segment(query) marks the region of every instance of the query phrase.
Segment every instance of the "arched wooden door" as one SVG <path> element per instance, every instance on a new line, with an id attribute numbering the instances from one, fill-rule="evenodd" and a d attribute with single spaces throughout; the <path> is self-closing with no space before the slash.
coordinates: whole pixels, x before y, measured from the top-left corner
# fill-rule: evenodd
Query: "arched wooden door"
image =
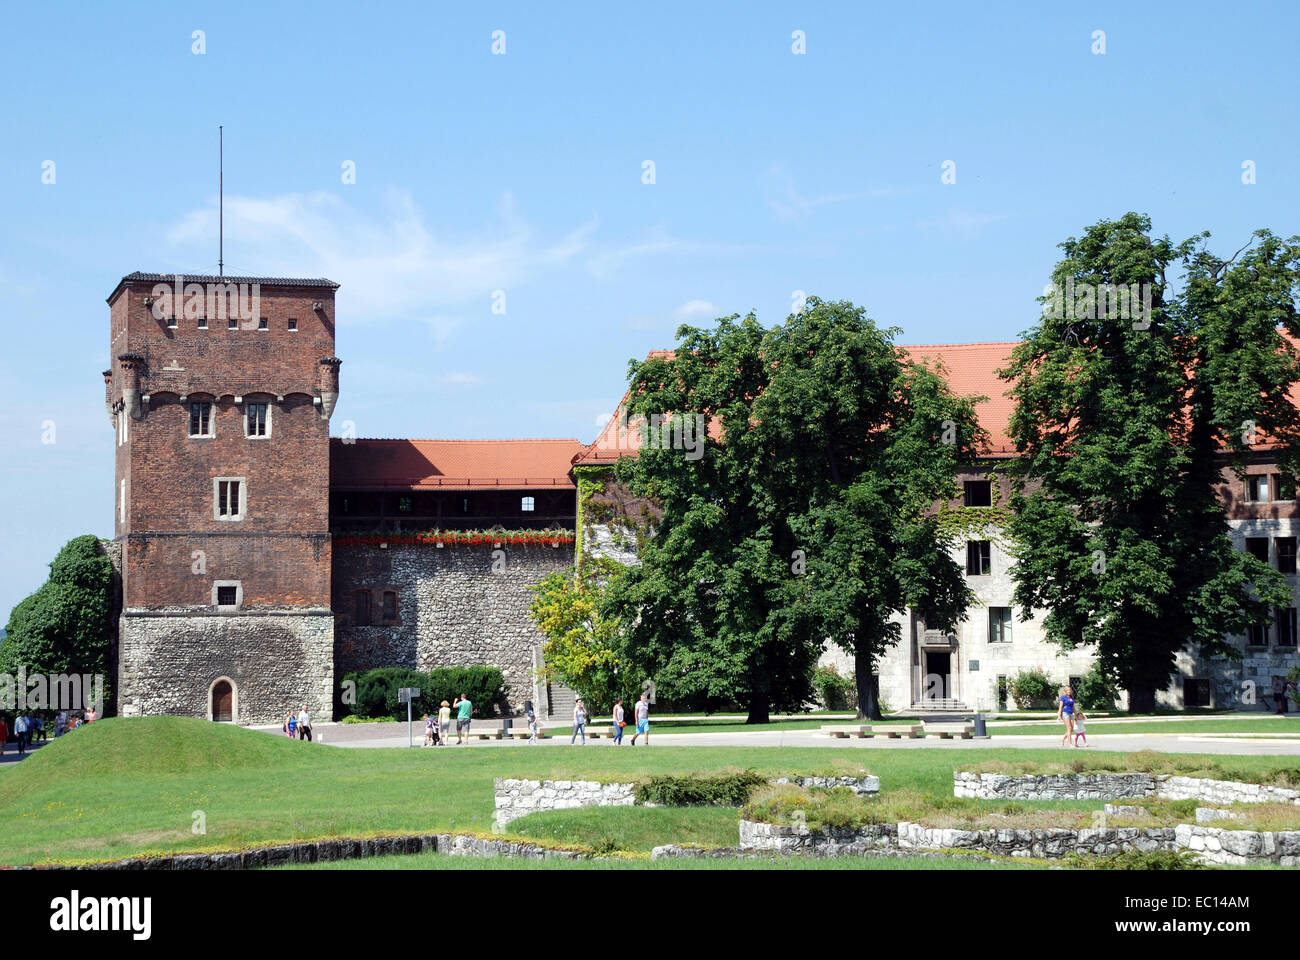
<path id="1" fill-rule="evenodd" d="M 211 695 L 212 699 L 212 717 L 214 721 L 223 722 L 230 722 L 233 718 L 233 691 L 231 685 L 228 681 L 220 680 L 213 686 Z"/>

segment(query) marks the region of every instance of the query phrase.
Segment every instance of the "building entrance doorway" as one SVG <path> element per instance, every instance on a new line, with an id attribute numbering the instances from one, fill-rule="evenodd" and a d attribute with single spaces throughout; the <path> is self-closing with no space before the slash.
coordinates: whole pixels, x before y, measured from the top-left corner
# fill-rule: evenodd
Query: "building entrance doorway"
<path id="1" fill-rule="evenodd" d="M 211 713 L 213 721 L 224 722 L 231 722 L 233 718 L 233 692 L 231 684 L 227 681 L 221 680 L 214 684 L 211 693 Z"/>
<path id="2" fill-rule="evenodd" d="M 926 700 L 943 700 L 950 698 L 951 681 L 950 677 L 951 665 L 951 652 L 925 651 L 925 675 L 922 688 L 922 697 Z"/>

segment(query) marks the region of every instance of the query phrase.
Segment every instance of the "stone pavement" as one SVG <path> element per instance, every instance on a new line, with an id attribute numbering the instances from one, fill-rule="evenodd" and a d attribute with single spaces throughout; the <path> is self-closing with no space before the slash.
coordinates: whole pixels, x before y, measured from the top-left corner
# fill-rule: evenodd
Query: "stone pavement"
<path id="1" fill-rule="evenodd" d="M 812 731 L 742 731 L 722 733 L 656 733 L 651 722 L 652 746 L 669 748 L 680 746 L 815 747 L 835 749 L 947 749 L 977 750 L 995 748 L 1051 749 L 1060 743 L 1060 734 L 1033 734 L 1001 735 L 986 740 L 892 739 L 834 739 Z M 1096 750 L 1255 755 L 1300 755 L 1300 739 L 1162 733 L 1158 734 L 1116 734 L 1090 733 L 1088 748 L 1058 748 L 1063 752 L 1077 750 Z M 406 723 L 402 723 L 317 724 L 312 727 L 317 739 L 331 745 L 352 748 L 406 748 Z M 534 746 L 522 740 L 472 740 L 466 745 L 473 748 L 524 749 L 569 747 L 570 729 L 552 725 L 546 728 L 551 735 Z M 584 749 L 609 749 L 615 745 L 604 736 L 597 740 L 589 739 Z M 474 730 L 498 730 L 499 721 L 475 721 Z M 418 749 L 423 739 L 423 726 L 414 725 L 414 743 Z M 283 736 L 278 728 L 254 727 L 259 730 Z M 630 745 L 631 734 L 625 732 L 622 748 L 633 749 Z M 453 731 L 451 746 L 442 749 L 466 749 L 455 744 Z"/>

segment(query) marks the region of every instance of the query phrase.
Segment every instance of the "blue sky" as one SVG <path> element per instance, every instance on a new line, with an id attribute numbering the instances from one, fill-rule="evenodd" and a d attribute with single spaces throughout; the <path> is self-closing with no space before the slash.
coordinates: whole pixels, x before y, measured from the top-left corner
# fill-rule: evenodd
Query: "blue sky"
<path id="1" fill-rule="evenodd" d="M 216 269 L 217 124 L 225 124 L 227 274 L 326 276 L 342 284 L 336 304 L 343 390 L 333 425 L 352 420 L 359 436 L 592 438 L 623 392 L 627 360 L 672 344 L 676 325 L 754 309 L 769 324 L 789 314 L 794 290 L 856 301 L 912 343 L 1011 339 L 1031 324 L 1059 242 L 1100 218 L 1142 210 L 1176 240 L 1208 228 L 1219 250 L 1236 250 L 1256 227 L 1300 233 L 1300 4 L 1107 4 L 885 5 L 857 3 L 463 4 L 13 4 L 0 39 L 0 89 L 5 133 L 0 149 L 0 286 L 4 533 L 0 556 L 0 616 L 41 582 L 56 548 L 77 533 L 112 534 L 113 433 L 103 410 L 101 370 L 108 366 L 108 293 L 128 271 L 212 272 Z M 1245 160 L 1256 163 L 1256 184 L 1241 183 Z M 491 53 L 495 30 L 505 31 L 505 55 Z M 491 312 L 495 290 L 505 290 L 506 313 Z M 1105 31 L 1105 54 L 1093 54 L 1093 31 Z M 804 31 L 806 54 L 793 53 L 793 31 Z M 355 163 L 355 184 L 341 182 L 344 162 Z M 42 183 L 43 163 L 53 160 L 55 183 Z M 655 183 L 642 183 L 645 160 L 654 161 Z M 950 159 L 956 183 L 940 182 Z"/>

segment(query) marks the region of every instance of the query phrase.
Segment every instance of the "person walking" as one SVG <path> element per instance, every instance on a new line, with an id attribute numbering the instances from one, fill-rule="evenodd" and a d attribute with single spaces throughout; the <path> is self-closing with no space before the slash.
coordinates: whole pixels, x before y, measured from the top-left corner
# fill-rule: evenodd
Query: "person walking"
<path id="1" fill-rule="evenodd" d="M 68 720 L 68 715 L 66 710 L 62 710 L 57 714 L 55 724 L 55 733 L 56 739 L 67 732 Z"/>
<path id="2" fill-rule="evenodd" d="M 458 744 L 463 744 L 468 741 L 470 736 L 472 703 L 462 692 L 454 705 L 457 710 L 457 730 Z"/>
<path id="3" fill-rule="evenodd" d="M 9 733 L 9 728 L 2 715 L 0 717 L 0 757 L 3 757 Z"/>
<path id="4" fill-rule="evenodd" d="M 425 731 L 424 738 L 422 746 L 427 747 L 434 745 L 435 741 L 434 735 L 435 725 L 435 720 L 431 715 L 425 714 L 423 718 Z"/>
<path id="5" fill-rule="evenodd" d="M 438 715 L 438 721 L 441 737 L 439 746 L 446 745 L 449 741 L 450 727 L 450 716 L 451 712 L 449 702 L 442 699 Z"/>
<path id="6" fill-rule="evenodd" d="M 613 716 L 614 745 L 621 745 L 623 737 L 623 731 L 625 726 L 623 702 L 621 697 L 616 697 L 615 702 Z"/>
<path id="7" fill-rule="evenodd" d="M 1058 701 L 1058 720 L 1063 721 L 1065 725 L 1065 733 L 1062 738 L 1061 744 L 1063 748 L 1069 740 L 1071 746 L 1076 746 L 1073 740 L 1075 707 L 1072 688 L 1067 685 L 1060 689 Z"/>
<path id="8" fill-rule="evenodd" d="M 648 713 L 649 706 L 648 699 L 649 693 L 643 693 L 635 705 L 634 713 L 636 728 L 630 744 L 635 747 L 638 736 L 645 735 L 645 745 L 649 746 L 650 740 Z"/>
<path id="9" fill-rule="evenodd" d="M 14 727 L 14 731 L 17 742 L 19 756 L 25 755 L 27 720 L 25 714 L 19 713 L 15 720 Z"/>
<path id="10" fill-rule="evenodd" d="M 573 716 L 573 732 L 571 738 L 571 746 L 575 741 L 581 734 L 581 743 L 585 746 L 585 725 L 587 717 L 586 711 L 581 697 L 578 697 L 575 701 Z"/>
<path id="11" fill-rule="evenodd" d="M 297 716 L 298 728 L 298 736 L 299 740 L 305 739 L 310 742 L 312 741 L 311 717 L 307 705 L 303 704 Z"/>
<path id="12" fill-rule="evenodd" d="M 1075 746 L 1079 746 L 1081 740 L 1083 746 L 1087 747 L 1086 728 L 1086 717 L 1083 710 L 1080 708 L 1075 710 L 1074 727 L 1074 740 Z"/>
<path id="13" fill-rule="evenodd" d="M 35 720 L 36 738 L 42 742 L 46 742 L 48 738 L 46 727 L 46 721 L 44 715 L 38 715 Z"/>
<path id="14" fill-rule="evenodd" d="M 524 705 L 530 736 L 528 740 L 528 744 L 536 744 L 537 740 L 537 716 L 531 701 L 529 699 Z"/>
<path id="15" fill-rule="evenodd" d="M 290 739 L 295 739 L 297 730 L 297 715 L 291 709 L 283 725 L 283 729 L 286 735 Z"/>

